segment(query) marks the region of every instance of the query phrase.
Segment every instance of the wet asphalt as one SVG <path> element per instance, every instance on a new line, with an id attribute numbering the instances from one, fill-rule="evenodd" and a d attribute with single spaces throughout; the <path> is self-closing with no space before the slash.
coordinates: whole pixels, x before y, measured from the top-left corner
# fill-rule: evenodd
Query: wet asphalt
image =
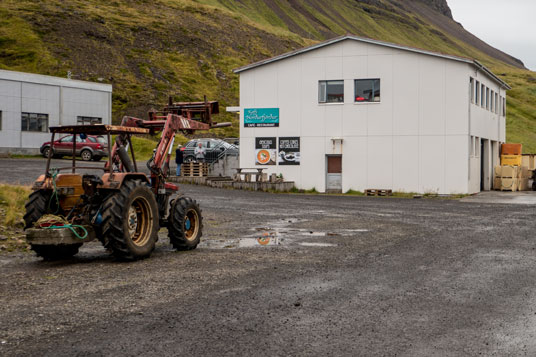
<path id="1" fill-rule="evenodd" d="M 163 231 L 156 250 L 149 259 L 131 263 L 116 262 L 95 242 L 89 243 L 71 260 L 51 263 L 41 261 L 29 253 L 1 253 L 0 258 L 0 355 L 89 356 L 311 355 L 410 356 L 536 355 L 536 277 L 535 206 L 463 202 L 447 199 L 407 199 L 265 193 L 214 189 L 201 186 L 183 185 L 181 192 L 196 199 L 203 209 L 204 235 L 202 244 L 192 252 L 174 252 Z"/>

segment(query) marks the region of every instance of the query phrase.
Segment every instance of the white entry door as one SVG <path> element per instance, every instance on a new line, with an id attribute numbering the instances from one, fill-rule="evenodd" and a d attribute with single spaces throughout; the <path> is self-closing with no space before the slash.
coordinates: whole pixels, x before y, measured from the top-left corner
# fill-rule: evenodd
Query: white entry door
<path id="1" fill-rule="evenodd" d="M 342 192 L 342 155 L 329 155 L 325 158 L 327 158 L 327 163 L 326 168 L 327 166 L 326 181 L 326 191 L 331 192 Z"/>

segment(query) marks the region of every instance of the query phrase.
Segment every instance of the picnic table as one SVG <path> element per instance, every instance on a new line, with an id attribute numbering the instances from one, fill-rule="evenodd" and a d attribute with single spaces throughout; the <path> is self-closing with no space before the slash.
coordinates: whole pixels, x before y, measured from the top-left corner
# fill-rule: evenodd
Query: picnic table
<path id="1" fill-rule="evenodd" d="M 235 181 L 242 182 L 240 181 L 251 182 L 251 176 L 255 174 L 255 182 L 263 182 L 263 171 L 267 169 L 265 168 L 235 168 L 236 172 L 235 177 Z"/>

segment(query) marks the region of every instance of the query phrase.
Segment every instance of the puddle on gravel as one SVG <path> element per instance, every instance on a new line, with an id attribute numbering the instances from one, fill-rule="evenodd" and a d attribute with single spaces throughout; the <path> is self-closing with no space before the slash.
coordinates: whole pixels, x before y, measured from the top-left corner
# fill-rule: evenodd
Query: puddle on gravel
<path id="1" fill-rule="evenodd" d="M 338 244 L 325 242 L 301 242 L 308 238 L 331 237 L 342 236 L 352 236 L 359 233 L 369 232 L 367 229 L 344 229 L 325 231 L 318 231 L 301 228 L 293 228 L 288 226 L 297 223 L 308 222 L 304 219 L 292 218 L 287 218 L 269 222 L 264 225 L 252 228 L 251 233 L 244 236 L 232 239 L 214 240 L 202 240 L 199 246 L 201 247 L 221 249 L 228 248 L 230 249 L 275 246 L 295 246 L 297 245 L 311 247 L 334 247 Z"/>

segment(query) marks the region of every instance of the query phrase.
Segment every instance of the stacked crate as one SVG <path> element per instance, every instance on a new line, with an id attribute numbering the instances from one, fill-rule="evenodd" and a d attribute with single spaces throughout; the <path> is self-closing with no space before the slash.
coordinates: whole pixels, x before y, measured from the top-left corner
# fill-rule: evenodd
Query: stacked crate
<path id="1" fill-rule="evenodd" d="M 504 143 L 501 147 L 501 166 L 495 167 L 494 174 L 494 189 L 504 191 L 521 191 L 530 190 L 531 186 L 529 180 L 532 176 L 532 172 L 527 164 L 530 163 L 531 158 L 522 156 L 522 144 Z"/>
<path id="2" fill-rule="evenodd" d="M 183 163 L 181 167 L 181 176 L 186 177 L 199 177 L 208 176 L 208 164 L 206 163 L 188 162 L 190 163 Z"/>
<path id="3" fill-rule="evenodd" d="M 533 173 L 525 166 L 520 166 L 502 165 L 500 166 L 496 166 L 494 172 L 494 189 L 504 191 L 523 191 L 530 190 L 531 188 L 529 181 Z"/>
<path id="4" fill-rule="evenodd" d="M 521 171 L 519 166 L 502 165 L 500 166 L 496 166 L 494 170 L 494 189 L 504 191 L 510 191 L 514 192 L 518 190 L 520 184 L 519 180 L 520 172 Z"/>
<path id="5" fill-rule="evenodd" d="M 522 166 L 522 144 L 509 143 L 505 143 L 501 145 L 501 165 Z"/>

